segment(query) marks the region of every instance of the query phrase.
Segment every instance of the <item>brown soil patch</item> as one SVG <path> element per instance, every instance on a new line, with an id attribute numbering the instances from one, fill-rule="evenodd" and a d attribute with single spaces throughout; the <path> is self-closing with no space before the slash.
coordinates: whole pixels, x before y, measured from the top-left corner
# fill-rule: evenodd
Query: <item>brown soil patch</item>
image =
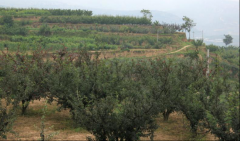
<path id="1" fill-rule="evenodd" d="M 38 20 L 42 17 L 39 17 L 35 16 L 37 17 L 30 16 L 32 17 L 22 18 L 14 18 L 14 21 L 24 21 L 28 20 L 35 21 L 40 21 Z"/>
<path id="2" fill-rule="evenodd" d="M 46 132 L 47 134 L 58 131 L 61 132 L 52 139 L 57 140 L 86 140 L 86 137 L 89 136 L 94 137 L 90 133 L 85 130 L 81 128 L 74 127 L 74 123 L 71 119 L 70 114 L 68 110 L 62 110 L 61 112 L 57 111 L 58 106 L 55 101 L 51 105 L 47 104 L 48 109 L 45 121 L 45 126 L 47 130 L 50 126 L 54 125 L 54 127 Z M 45 101 L 44 99 L 39 100 L 41 101 L 37 100 L 30 104 L 26 115 L 18 117 L 12 129 L 17 133 L 15 135 L 10 133 L 7 134 L 9 140 L 36 140 L 40 138 L 40 131 L 35 128 L 34 125 L 40 128 L 41 120 L 41 109 L 43 108 Z M 184 116 L 180 112 L 176 112 L 171 114 L 168 121 L 163 121 L 161 114 L 157 120 L 159 124 L 159 127 L 155 133 L 154 140 L 187 140 L 191 139 L 191 135 L 188 122 Z M 216 140 L 213 135 L 209 134 L 204 135 L 200 135 L 197 139 L 204 140 Z M 149 138 L 140 138 L 143 140 L 149 140 Z"/>
<path id="3" fill-rule="evenodd" d="M 79 128 L 75 128 L 74 126 L 74 122 L 71 120 L 71 116 L 68 110 L 62 110 L 61 112 L 57 111 L 58 107 L 55 101 L 51 105 L 47 104 L 48 109 L 47 112 L 45 122 L 45 126 L 48 131 L 45 133 L 48 134 L 59 131 L 59 134 L 54 137 L 53 139 L 60 140 L 85 140 L 87 136 L 93 136 L 85 130 Z M 27 114 L 23 116 L 19 116 L 14 124 L 13 129 L 13 131 L 17 133 L 15 134 L 8 133 L 8 139 L 11 140 L 38 140 L 40 137 L 40 131 L 36 127 L 40 127 L 41 125 L 41 121 L 42 113 L 41 111 L 44 105 L 45 101 L 44 99 L 39 100 L 35 100 L 32 104 L 31 102 L 28 108 Z M 52 126 L 54 126 L 54 128 L 50 129 L 48 128 Z M 35 128 L 34 125 L 36 126 Z"/>
<path id="4" fill-rule="evenodd" d="M 99 51 L 89 51 L 94 54 L 95 52 L 99 52 L 101 53 L 99 57 L 101 58 L 99 59 L 108 58 L 115 58 L 124 57 L 128 58 L 133 57 L 150 57 L 155 56 L 166 53 L 168 51 L 165 49 L 132 49 L 128 51 L 113 50 Z M 7 51 L 6 49 L 2 51 L 0 51 L 0 54 L 5 53 L 10 53 L 8 54 L 14 55 L 18 52 L 16 51 Z M 57 51 L 52 51 L 54 52 L 48 52 L 47 54 L 48 58 L 49 56 L 52 60 L 51 55 L 51 54 L 55 54 L 53 53 Z M 22 53 L 30 55 L 32 54 L 32 51 L 29 51 L 25 52 Z M 73 56 L 77 56 L 77 54 L 76 53 L 72 53 L 76 55 Z"/>
<path id="5" fill-rule="evenodd" d="M 156 56 L 161 54 L 166 53 L 166 49 L 132 49 L 128 51 L 120 51 L 116 52 L 112 51 L 108 52 L 109 51 L 102 51 L 100 57 L 101 58 L 115 58 L 124 57 L 128 58 L 133 57 L 149 57 Z"/>

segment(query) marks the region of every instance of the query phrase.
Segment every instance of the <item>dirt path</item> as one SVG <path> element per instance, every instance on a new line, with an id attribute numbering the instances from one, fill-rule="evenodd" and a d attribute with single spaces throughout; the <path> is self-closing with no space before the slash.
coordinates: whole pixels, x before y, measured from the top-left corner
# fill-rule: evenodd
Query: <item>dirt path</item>
<path id="1" fill-rule="evenodd" d="M 186 46 L 185 46 L 182 48 L 178 50 L 168 53 L 169 54 L 177 53 L 178 52 L 187 48 L 191 46 L 192 45 L 188 45 Z"/>

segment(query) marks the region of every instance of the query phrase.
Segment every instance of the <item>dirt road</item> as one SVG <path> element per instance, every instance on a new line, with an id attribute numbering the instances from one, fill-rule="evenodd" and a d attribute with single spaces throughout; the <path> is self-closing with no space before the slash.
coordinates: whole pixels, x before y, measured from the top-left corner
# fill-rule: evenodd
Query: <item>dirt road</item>
<path id="1" fill-rule="evenodd" d="M 169 54 L 177 53 L 178 52 L 191 46 L 192 45 L 189 45 L 185 46 L 182 48 L 178 50 L 168 53 Z"/>

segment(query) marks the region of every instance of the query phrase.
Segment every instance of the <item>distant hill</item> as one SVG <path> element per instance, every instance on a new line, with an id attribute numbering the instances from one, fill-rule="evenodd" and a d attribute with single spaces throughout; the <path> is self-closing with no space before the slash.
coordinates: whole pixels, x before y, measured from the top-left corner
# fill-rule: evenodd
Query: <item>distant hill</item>
<path id="1" fill-rule="evenodd" d="M 158 20 L 161 24 L 162 22 L 182 24 L 183 22 L 181 17 L 186 16 L 194 20 L 197 25 L 193 28 L 192 32 L 194 32 L 194 38 L 202 38 L 202 32 L 203 30 L 203 35 L 206 40 L 205 40 L 208 44 L 212 43 L 218 45 L 225 45 L 222 41 L 224 34 L 228 34 L 232 35 L 233 39 L 232 45 L 239 46 L 239 1 L 229 0 L 215 0 L 207 1 L 209 0 L 189 1 L 186 0 L 184 8 L 176 5 L 171 9 L 173 10 L 165 11 L 151 10 L 153 17 L 153 21 Z M 34 1 L 24 0 L 14 2 L 10 2 L 15 0 L 10 1 L 6 1 L 3 5 L 14 7 L 21 7 L 28 8 L 26 7 L 45 8 L 51 8 L 74 9 L 85 9 L 93 11 L 93 15 L 120 15 L 139 16 L 143 16 L 140 12 L 141 9 L 133 11 L 129 10 L 128 11 L 120 10 L 114 10 L 98 9 L 89 7 L 85 7 L 80 4 L 82 3 L 64 3 L 60 1 L 54 0 L 50 1 L 46 0 L 42 0 L 38 2 Z M 193 38 L 193 33 L 191 33 L 191 38 Z"/>
<path id="2" fill-rule="evenodd" d="M 205 11 L 201 11 L 198 9 L 194 10 L 192 9 L 193 13 L 182 10 L 176 11 L 162 12 L 164 11 L 151 11 L 153 16 L 152 22 L 153 21 L 159 21 L 160 23 L 164 22 L 169 23 L 173 23 L 182 24 L 183 22 L 182 17 L 185 16 L 189 17 L 189 18 L 193 19 L 197 26 L 192 29 L 191 34 L 191 38 L 193 38 L 193 34 L 192 32 L 194 32 L 194 38 L 202 38 L 202 30 L 205 41 L 205 43 L 210 44 L 214 44 L 222 46 L 224 45 L 223 41 L 222 41 L 224 37 L 224 34 L 229 34 L 233 37 L 233 41 L 232 45 L 240 46 L 239 45 L 239 28 L 238 23 L 239 25 L 239 19 L 233 17 L 238 17 L 238 12 L 234 11 L 228 11 L 224 12 L 224 11 L 218 9 L 211 11 L 214 8 L 208 7 Z M 121 15 L 138 16 L 142 16 L 142 14 L 138 11 L 125 11 L 111 10 L 91 9 L 95 15 Z M 193 16 L 196 15 L 198 16 Z"/>
<path id="3" fill-rule="evenodd" d="M 188 8 L 183 9 L 179 9 L 173 10 L 168 12 L 176 15 L 180 17 L 186 16 L 192 19 L 196 22 L 197 26 L 194 28 L 195 36 L 196 37 L 201 37 L 202 31 L 203 29 L 204 33 L 204 37 L 209 39 L 205 40 L 209 43 L 213 43 L 219 45 L 225 45 L 222 41 L 223 37 L 224 39 L 224 34 L 229 34 L 233 37 L 233 41 L 232 45 L 236 45 L 239 46 L 239 1 L 223 0 L 211 0 L 212 4 L 205 4 L 209 2 L 208 0 L 202 0 L 197 3 L 198 4 L 191 2 L 193 3 L 189 3 Z"/>

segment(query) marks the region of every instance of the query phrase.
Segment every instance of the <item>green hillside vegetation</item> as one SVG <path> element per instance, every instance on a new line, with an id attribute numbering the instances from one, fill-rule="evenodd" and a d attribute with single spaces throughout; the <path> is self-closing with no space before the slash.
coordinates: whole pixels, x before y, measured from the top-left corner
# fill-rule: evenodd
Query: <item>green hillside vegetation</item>
<path id="1" fill-rule="evenodd" d="M 50 16 L 52 15 L 57 16 L 61 15 L 72 16 L 92 16 L 92 11 L 84 10 L 76 9 L 78 10 L 64 9 L 41 9 L 31 8 L 27 9 L 21 8 L 0 8 L 0 14 L 3 15 L 11 15 L 15 17 L 19 17 L 36 16 Z"/>
<path id="2" fill-rule="evenodd" d="M 0 138 L 21 139 L 33 139 L 33 136 L 19 135 L 10 136 L 11 132 L 20 128 L 13 123 L 29 125 L 28 131 L 23 131 L 27 134 L 34 130 L 31 124 L 41 123 L 38 129 L 37 138 L 43 140 L 52 139 L 61 139 L 63 134 L 67 134 L 66 128 L 77 134 L 84 133 L 84 138 L 77 138 L 78 140 L 83 139 L 101 141 L 134 141 L 144 139 L 152 140 L 161 138 L 157 136 L 160 132 L 165 134 L 174 133 L 167 139 L 182 140 L 208 140 L 212 139 L 229 140 L 240 140 L 239 111 L 239 48 L 234 46 L 222 47 L 211 45 L 205 45 L 203 40 L 186 39 L 186 34 L 182 32 L 184 26 L 180 25 L 155 22 L 151 21 L 152 16 L 149 10 L 142 10 L 143 17 L 97 15 L 93 16 L 92 11 L 81 10 L 42 9 L 0 8 L 0 119 Z M 46 116 L 52 116 L 56 119 L 53 123 L 63 121 L 63 126 L 49 128 L 53 133 L 46 132 Z M 44 100 L 51 104 L 51 110 L 46 112 L 46 103 L 42 111 L 39 106 L 31 107 L 35 103 L 40 103 Z M 209 74 L 207 74 L 206 49 L 210 49 L 210 64 Z M 182 128 L 174 128 L 181 122 L 177 120 L 187 121 Z M 188 32 L 197 24 L 188 25 Z M 172 132 L 176 129 L 183 130 L 184 134 L 179 134 L 180 131 Z M 216 138 L 209 138 L 210 133 Z M 19 132 L 23 132 L 21 128 Z"/>
<path id="3" fill-rule="evenodd" d="M 40 47 L 47 49 L 52 49 L 58 50 L 63 44 L 72 50 L 81 49 L 83 46 L 89 50 L 110 49 L 130 49 L 135 48 L 148 49 L 153 48 L 158 49 L 165 48 L 169 45 L 178 45 L 182 43 L 185 38 L 185 34 L 177 33 L 175 28 L 172 26 L 167 27 L 156 25 L 151 25 L 143 26 L 141 20 L 145 19 L 149 22 L 146 24 L 150 24 L 149 19 L 143 18 L 130 17 L 124 16 L 126 17 L 115 16 L 117 17 L 109 16 L 87 16 L 89 17 L 94 20 L 96 18 L 97 21 L 89 22 L 95 24 L 80 24 L 83 22 L 75 22 L 78 24 L 67 24 L 69 19 L 82 18 L 87 17 L 85 16 L 69 16 L 64 19 L 60 21 L 56 21 L 56 24 L 50 24 L 44 22 L 50 22 L 43 17 L 38 20 L 45 23 L 40 24 L 33 22 L 16 21 L 10 16 L 3 16 L 0 20 L 1 25 L 0 30 L 0 39 L 4 42 L 1 42 L 0 48 L 2 49 L 7 48 L 12 51 L 19 49 L 28 50 L 34 50 Z M 50 20 L 58 19 L 63 17 L 46 17 Z M 132 25 L 115 25 L 120 23 L 125 24 L 124 20 Z M 157 31 L 160 37 L 157 40 Z M 84 22 L 88 21 L 87 19 L 83 19 Z M 114 22 L 114 19 L 119 20 L 119 21 Z M 100 21 L 105 21 L 103 23 Z M 109 24 L 111 25 L 104 25 Z"/>

